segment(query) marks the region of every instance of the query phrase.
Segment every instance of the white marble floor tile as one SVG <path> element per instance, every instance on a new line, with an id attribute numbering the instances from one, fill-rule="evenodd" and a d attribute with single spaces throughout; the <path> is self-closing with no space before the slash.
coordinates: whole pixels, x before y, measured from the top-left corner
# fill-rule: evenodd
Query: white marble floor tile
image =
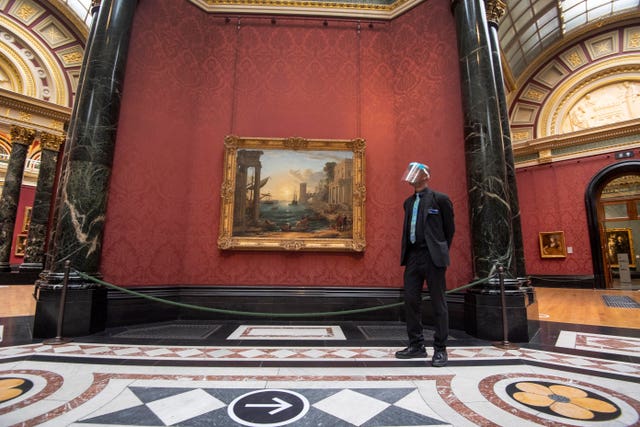
<path id="1" fill-rule="evenodd" d="M 507 427 L 515 426 L 522 427 L 540 427 L 541 424 L 532 421 L 524 420 L 505 411 L 504 411 L 488 402 L 471 402 L 467 404 L 469 408 L 497 425 Z"/>
<path id="2" fill-rule="evenodd" d="M 199 389 L 195 389 L 180 394 L 151 402 L 146 405 L 167 425 L 174 425 L 216 409 L 221 408 L 225 406 L 222 402 L 205 392 Z"/>
<path id="3" fill-rule="evenodd" d="M 227 337 L 228 340 L 235 340 L 239 339 L 246 340 L 347 340 L 340 327 L 336 325 L 299 325 L 295 326 L 289 325 L 241 325 L 234 332 Z"/>
<path id="4" fill-rule="evenodd" d="M 323 400 L 313 405 L 313 406 L 341 419 L 357 426 L 361 425 L 391 405 L 389 404 L 362 394 L 354 390 L 343 390 Z"/>

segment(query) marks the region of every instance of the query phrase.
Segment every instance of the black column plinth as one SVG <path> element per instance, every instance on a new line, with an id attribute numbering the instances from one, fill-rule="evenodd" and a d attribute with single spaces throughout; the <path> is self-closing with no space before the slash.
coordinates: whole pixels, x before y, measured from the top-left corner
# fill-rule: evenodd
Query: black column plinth
<path id="1" fill-rule="evenodd" d="M 94 288 L 78 289 L 68 288 L 66 297 L 65 311 L 62 332 L 62 337 L 74 337 L 88 335 L 105 330 L 107 306 L 107 290 L 103 288 Z M 38 290 L 33 334 L 33 338 L 49 338 L 56 337 L 60 299 L 62 293 L 61 289 L 42 288 Z"/>
<path id="2" fill-rule="evenodd" d="M 499 291 L 489 291 L 485 290 L 472 290 L 466 293 L 464 307 L 465 313 L 465 331 L 469 334 L 478 338 L 493 341 L 504 341 L 504 335 L 501 296 Z M 539 328 L 538 307 L 534 288 L 523 288 L 518 290 L 510 290 L 505 292 L 505 296 L 508 331 L 507 341 L 516 342 L 529 342 L 537 332 Z"/>

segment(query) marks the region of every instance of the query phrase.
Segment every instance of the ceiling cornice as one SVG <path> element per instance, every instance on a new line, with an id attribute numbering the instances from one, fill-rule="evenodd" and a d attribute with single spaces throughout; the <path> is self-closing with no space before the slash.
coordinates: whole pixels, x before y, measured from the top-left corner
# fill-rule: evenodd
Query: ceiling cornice
<path id="1" fill-rule="evenodd" d="M 71 113 L 71 108 L 44 101 L 3 89 L 0 89 L 0 106 L 3 112 L 0 116 L 1 121 L 13 124 L 18 123 L 24 126 L 30 126 L 38 130 L 54 131 L 56 133 L 62 132 L 62 125 L 70 119 Z M 27 120 L 20 120 L 19 117 L 26 114 L 31 119 Z M 47 120 L 42 121 L 30 115 L 37 116 Z M 13 110 L 19 114 L 14 118 Z"/>
<path id="2" fill-rule="evenodd" d="M 426 0 L 397 0 L 393 1 L 383 0 L 375 0 L 364 2 L 350 1 L 346 0 L 331 2 L 325 2 L 305 0 L 189 0 L 192 4 L 209 13 L 225 14 L 287 15 L 357 19 L 391 20 Z"/>

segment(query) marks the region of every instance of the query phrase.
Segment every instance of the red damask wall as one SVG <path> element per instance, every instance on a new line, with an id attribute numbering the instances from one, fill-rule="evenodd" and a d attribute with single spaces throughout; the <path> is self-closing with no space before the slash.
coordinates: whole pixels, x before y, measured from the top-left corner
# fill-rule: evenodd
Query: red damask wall
<path id="1" fill-rule="evenodd" d="M 105 227 L 102 270 L 106 280 L 121 285 L 245 285 L 401 287 L 402 275 L 399 259 L 402 201 L 412 190 L 398 180 L 409 161 L 419 160 L 432 165 L 433 187 L 450 194 L 455 206 L 457 231 L 452 250 L 453 264 L 448 273 L 450 289 L 472 279 L 461 102 L 455 28 L 449 0 L 428 0 L 390 23 L 375 23 L 372 29 L 364 22 L 359 37 L 355 23 L 309 20 L 279 18 L 275 24 L 264 18 L 242 17 L 238 31 L 235 18 L 227 24 L 222 16 L 207 14 L 185 2 L 158 0 L 138 4 L 130 48 Z M 242 136 L 348 139 L 360 137 L 366 139 L 366 228 L 367 248 L 365 254 L 339 253 L 225 252 L 217 249 L 224 136 L 231 134 Z"/>
<path id="2" fill-rule="evenodd" d="M 604 168 L 616 162 L 613 155 L 601 155 L 577 160 L 571 160 L 517 170 L 517 179 L 522 222 L 524 248 L 527 272 L 531 275 L 593 275 L 592 260 L 586 212 L 585 199 L 586 190 L 593 177 Z M 538 236 L 540 232 L 551 232 L 553 231 L 564 231 L 566 245 L 573 248 L 573 253 L 568 253 L 566 258 L 541 259 Z"/>

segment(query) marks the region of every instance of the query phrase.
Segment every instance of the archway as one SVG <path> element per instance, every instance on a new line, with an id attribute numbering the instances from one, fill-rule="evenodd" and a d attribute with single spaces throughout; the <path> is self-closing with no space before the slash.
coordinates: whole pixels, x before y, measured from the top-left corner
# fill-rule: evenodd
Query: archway
<path id="1" fill-rule="evenodd" d="M 623 161 L 609 166 L 603 169 L 594 176 L 590 182 L 586 190 L 585 199 L 590 242 L 594 275 L 594 286 L 597 288 L 606 288 L 609 281 L 609 270 L 604 267 L 610 265 L 609 261 L 605 257 L 605 247 L 604 243 L 605 230 L 603 214 L 603 207 L 601 201 L 602 192 L 611 181 L 626 175 L 640 175 L 640 161 L 632 160 L 634 161 Z"/>

